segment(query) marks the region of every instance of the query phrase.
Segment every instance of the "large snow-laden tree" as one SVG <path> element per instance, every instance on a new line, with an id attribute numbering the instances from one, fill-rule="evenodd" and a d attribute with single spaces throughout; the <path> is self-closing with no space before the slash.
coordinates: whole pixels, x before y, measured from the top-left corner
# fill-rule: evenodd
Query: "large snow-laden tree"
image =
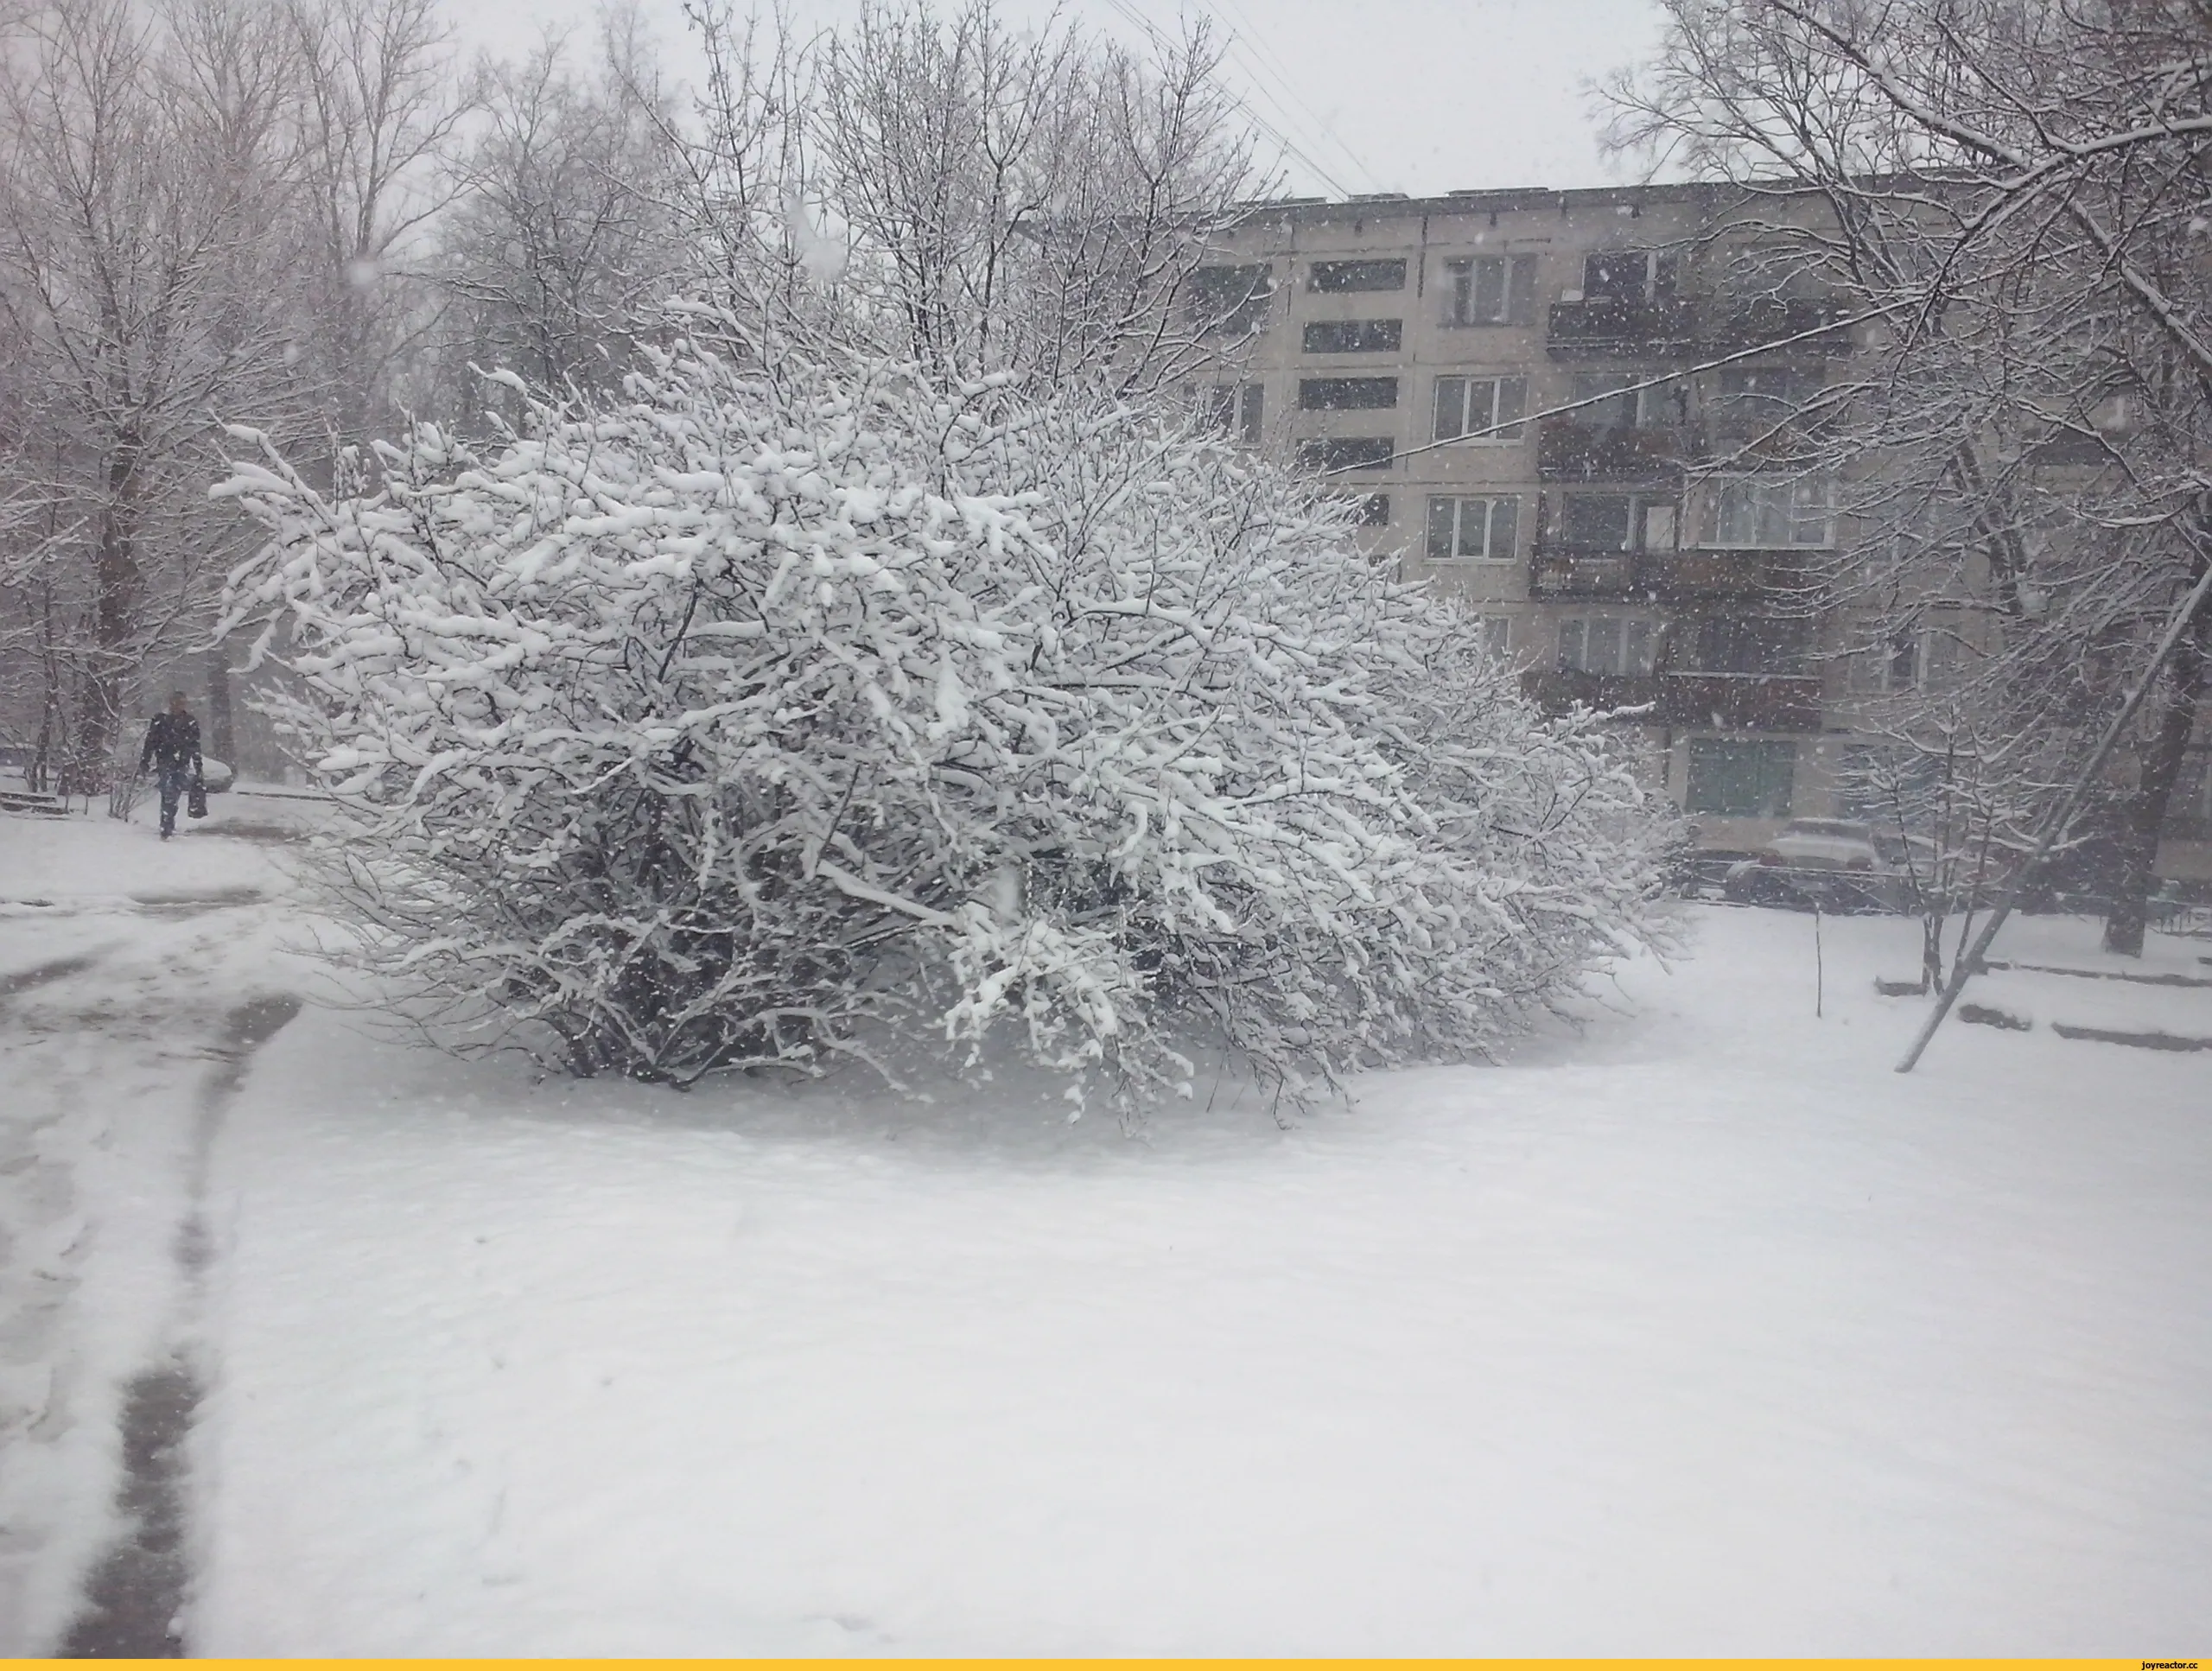
<path id="1" fill-rule="evenodd" d="M 1139 1099 L 1185 1081 L 1187 1040 L 1216 1040 L 1294 1095 L 1361 1064 L 1478 1056 L 1639 934 L 1675 824 L 1594 721 L 1541 718 L 1444 609 L 1359 554 L 1342 511 L 1271 465 L 1107 405 L 1024 397 L 1001 381 L 944 391 L 909 367 L 761 347 L 738 364 L 693 346 L 655 354 L 620 401 L 587 410 L 526 399 L 526 425 L 479 452 L 428 426 L 381 453 L 381 480 L 343 498 L 321 495 L 267 448 L 227 485 L 274 536 L 232 596 L 315 698 L 298 720 L 352 814 L 337 880 L 382 969 L 485 1016 L 544 1023 L 569 1068 L 687 1082 L 711 1071 L 772 1063 L 810 1066 L 922 1034 L 972 1048 L 1004 1028 L 1038 1060 Z"/>

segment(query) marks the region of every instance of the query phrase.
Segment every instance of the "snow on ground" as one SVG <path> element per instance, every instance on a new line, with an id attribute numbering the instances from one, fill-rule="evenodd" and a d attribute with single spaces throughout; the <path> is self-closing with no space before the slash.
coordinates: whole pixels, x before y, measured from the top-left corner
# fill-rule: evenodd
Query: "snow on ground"
<path id="1" fill-rule="evenodd" d="M 1867 918 L 1824 924 L 1824 1017 L 1815 1020 L 1811 918 L 1699 907 L 1691 958 L 1630 968 L 1585 1031 L 1534 1042 L 1502 1066 L 1373 1076 L 1345 1108 L 1277 1128 L 1248 1094 L 1162 1114 L 1135 1140 L 1094 1120 L 1070 1127 L 1048 1088 L 1017 1076 L 915 1108 L 853 1082 L 790 1090 L 745 1081 L 685 1095 L 439 1058 L 340 1011 L 311 1010 L 266 1045 L 215 1140 L 209 1201 L 217 1243 L 200 1348 L 213 1388 L 194 1441 L 196 1583 L 186 1635 L 199 1654 L 894 1653 L 2160 1654 L 2202 1640 L 2212 1619 L 2201 1558 L 2212 1536 L 2212 1060 L 1954 1026 L 1910 1077 L 1891 1072 L 1923 1002 L 1877 998 L 1872 978 L 1916 971 L 1916 925 Z M 43 988 L 55 1025 L 189 943 L 157 940 L 199 925 L 91 915 L 130 938 L 129 959 Z M 1996 953 L 2065 962 L 2094 945 L 2094 925 L 2031 921 Z M 150 1152 L 92 1224 L 168 1213 Z M 281 972 L 245 924 L 211 985 L 240 992 Z M 109 1140 L 159 1149 L 151 1058 Z M 2129 988 L 2172 1008 L 2212 1035 L 2212 992 Z M 86 1063 L 145 1048 L 86 1018 Z M 54 836 L 1 820 L 0 866 Z M 2200 948 L 2166 941 L 2152 961 L 2190 970 Z M 2069 1018 L 2039 986 L 2037 1020 Z"/>
<path id="2" fill-rule="evenodd" d="M 216 797 L 213 818 L 165 844 L 146 823 L 0 814 L 0 1655 L 45 1650 L 67 1622 L 78 1577 L 117 1529 L 113 1513 L 121 1385 L 166 1347 L 180 1312 L 174 1244 L 203 1134 L 200 1092 L 226 1008 L 270 981 L 277 895 L 288 881 L 269 841 L 206 834 L 209 827 L 257 831 L 270 821 L 237 797 Z"/>

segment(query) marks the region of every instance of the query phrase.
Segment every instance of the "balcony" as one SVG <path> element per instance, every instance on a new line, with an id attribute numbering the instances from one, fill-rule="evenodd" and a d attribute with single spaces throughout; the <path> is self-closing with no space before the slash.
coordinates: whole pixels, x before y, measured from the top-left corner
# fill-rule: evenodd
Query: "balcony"
<path id="1" fill-rule="evenodd" d="M 1624 598 L 1643 594 L 1639 581 L 1640 556 L 1637 554 L 1619 551 L 1589 550 L 1540 545 L 1530 560 L 1530 591 L 1536 597 L 1564 599 Z"/>
<path id="2" fill-rule="evenodd" d="M 1821 726 L 1821 680 L 1807 677 L 1669 672 L 1649 675 L 1599 674 L 1568 669 L 1530 670 L 1522 675 L 1523 693 L 1540 706 L 1554 712 L 1578 704 L 1599 709 L 1644 708 L 1649 711 L 1633 716 L 1636 722 L 1678 727 L 1815 733 Z"/>
<path id="3" fill-rule="evenodd" d="M 1530 594 L 1545 599 L 1631 599 L 1675 602 L 1753 598 L 1801 592 L 1813 581 L 1806 559 L 1816 554 L 1798 550 L 1707 549 L 1636 552 L 1576 547 L 1541 540 L 1530 559 Z"/>
<path id="4" fill-rule="evenodd" d="M 1847 310 L 1833 301 L 1773 298 L 1736 302 L 1710 295 L 1631 300 L 1609 298 L 1554 302 L 1548 312 L 1547 350 L 1554 359 L 1672 358 L 1745 352 L 1771 343 L 1786 343 L 1786 353 L 1800 356 L 1842 356 L 1853 352 L 1852 327 L 1840 322 Z"/>
<path id="5" fill-rule="evenodd" d="M 1702 466 L 1721 466 L 1736 470 L 1793 467 L 1802 464 L 1833 432 L 1833 424 L 1824 417 L 1796 415 L 1777 404 L 1766 411 L 1739 411 L 1708 403 L 1704 421 L 1683 431 L 1682 457 Z"/>
<path id="6" fill-rule="evenodd" d="M 1651 594 L 1661 600 L 1675 600 L 1744 597 L 1800 590 L 1809 582 L 1805 552 L 1794 550 L 1698 549 L 1647 555 L 1639 569 L 1639 579 Z"/>
<path id="7" fill-rule="evenodd" d="M 1637 428 L 1596 424 L 1565 417 L 1544 419 L 1538 427 L 1536 464 L 1538 478 L 1548 480 L 1607 480 L 1635 482 L 1670 480 L 1681 471 L 1685 436 L 1676 426 Z"/>
<path id="8" fill-rule="evenodd" d="M 1700 339 L 1701 348 L 1713 353 L 1737 353 L 1787 340 L 1789 354 L 1841 357 L 1853 352 L 1852 327 L 1840 323 L 1847 310 L 1837 302 L 1821 299 L 1765 298 L 1730 302 L 1716 297 L 1707 305 L 1708 327 Z"/>
<path id="9" fill-rule="evenodd" d="M 1655 708 L 1661 700 L 1661 680 L 1655 676 L 1591 673 L 1572 669 L 1530 670 L 1522 675 L 1522 689 L 1528 697 L 1547 710 L 1558 711 L 1578 704 L 1603 710 L 1654 706 L 1649 722 L 1662 723 Z"/>
<path id="10" fill-rule="evenodd" d="M 1695 351 L 1698 341 L 1696 308 L 1680 297 L 1643 301 L 1602 298 L 1554 302 L 1548 312 L 1547 349 L 1555 358 L 1608 358 L 1629 356 L 1688 356 Z"/>
<path id="11" fill-rule="evenodd" d="M 1665 723 L 1680 727 L 1816 733 L 1821 723 L 1821 682 L 1818 677 L 1790 675 L 1670 672 L 1661 677 L 1660 716 Z"/>

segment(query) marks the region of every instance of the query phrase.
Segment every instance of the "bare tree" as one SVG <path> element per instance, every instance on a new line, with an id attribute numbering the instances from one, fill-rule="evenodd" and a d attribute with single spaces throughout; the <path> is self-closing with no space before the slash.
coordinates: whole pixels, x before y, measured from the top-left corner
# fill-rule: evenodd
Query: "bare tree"
<path id="1" fill-rule="evenodd" d="M 442 226 L 436 277 L 452 301 L 439 333 L 447 397 L 461 401 L 454 384 L 471 364 L 514 370 L 542 387 L 609 387 L 631 363 L 637 334 L 652 329 L 658 308 L 684 285 L 687 262 L 670 200 L 673 161 L 670 117 L 633 15 L 611 14 L 605 21 L 602 61 L 594 74 L 579 74 L 569 67 L 566 41 L 550 36 L 523 63 L 487 66 L 480 74 L 480 127 L 449 168 L 454 200 Z"/>
<path id="2" fill-rule="evenodd" d="M 0 72 L 0 322 L 12 360 L 22 369 L 28 492 L 39 502 L 35 543 L 10 569 L 18 607 L 35 613 L 41 724 L 67 730 L 60 766 L 74 788 L 97 782 L 149 653 L 204 619 L 226 553 L 204 494 L 212 406 L 268 407 L 282 365 L 282 264 L 271 234 L 293 181 L 289 44 L 273 12 L 238 0 L 186 0 L 154 19 L 124 0 L 50 0 L 16 20 Z"/>
<path id="3" fill-rule="evenodd" d="M 1261 189 L 1249 139 L 1215 76 L 1221 50 L 1204 23 L 1147 55 L 1056 23 L 1030 35 L 1008 28 L 987 0 L 975 0 L 946 18 L 923 6 L 867 5 L 850 32 L 825 39 L 808 135 L 817 168 L 810 184 L 849 232 L 853 254 L 848 280 L 857 304 L 916 361 L 961 378 L 1015 367 L 1054 381 L 1102 376 L 1124 392 L 1155 385 L 1202 359 L 1205 346 L 1178 302 L 1205 240 Z"/>
<path id="4" fill-rule="evenodd" d="M 1859 618 L 1869 649 L 1929 632 L 1948 635 L 1970 651 L 1959 680 L 2004 736 L 2066 740 L 2082 757 L 2206 561 L 2197 505 L 2206 487 L 2212 349 L 2194 322 L 2204 304 L 2212 44 L 2205 9 L 2097 0 L 2055 8 L 2018 0 L 1667 0 L 1669 24 L 1656 60 L 1614 81 L 1615 138 L 1675 167 L 1741 184 L 1745 220 L 1765 219 L 1778 269 L 1815 275 L 1883 320 L 1860 378 L 1821 397 L 1827 424 L 1808 428 L 1801 461 L 1841 470 L 1859 535 L 1827 576 L 1830 602 Z M 2197 619 L 2167 662 L 2103 803 L 2118 863 L 2106 937 L 2113 950 L 2139 951 L 2159 828 L 2202 699 L 2211 619 Z M 1922 715 L 1923 736 L 1940 734 L 1933 705 Z"/>
<path id="5" fill-rule="evenodd" d="M 452 33 L 435 0 L 283 0 L 297 54 L 301 160 L 297 209 L 302 231 L 301 342 L 326 429 L 339 445 L 358 444 L 391 417 L 389 401 L 396 370 L 422 330 L 425 309 L 407 283 L 425 253 L 418 246 L 452 193 L 440 167 L 467 110 L 448 49 Z"/>

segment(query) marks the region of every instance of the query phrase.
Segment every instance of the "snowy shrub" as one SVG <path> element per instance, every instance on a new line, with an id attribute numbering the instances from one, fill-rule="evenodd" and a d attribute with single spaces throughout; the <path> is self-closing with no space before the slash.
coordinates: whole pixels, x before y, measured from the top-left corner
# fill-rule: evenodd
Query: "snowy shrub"
<path id="1" fill-rule="evenodd" d="M 1006 1031 L 1038 1061 L 1138 1099 L 1184 1083 L 1190 1040 L 1225 1045 L 1293 1094 L 1357 1065 L 1477 1056 L 1637 934 L 1675 825 L 1594 720 L 1544 720 L 1446 610 L 1358 553 L 1344 512 L 1269 463 L 1134 414 L 989 384 L 945 392 L 903 368 L 829 356 L 731 359 L 691 346 L 660 358 L 604 410 L 530 402 L 525 426 L 478 450 L 430 426 L 379 452 L 380 479 L 353 493 L 319 494 L 266 446 L 226 485 L 271 531 L 267 550 L 232 578 L 231 606 L 313 692 L 297 719 L 351 817 L 336 881 L 378 967 L 462 1009 L 551 1028 L 568 1068 L 675 1081 L 760 1063 L 810 1067 L 923 1036 L 968 1051 Z"/>

